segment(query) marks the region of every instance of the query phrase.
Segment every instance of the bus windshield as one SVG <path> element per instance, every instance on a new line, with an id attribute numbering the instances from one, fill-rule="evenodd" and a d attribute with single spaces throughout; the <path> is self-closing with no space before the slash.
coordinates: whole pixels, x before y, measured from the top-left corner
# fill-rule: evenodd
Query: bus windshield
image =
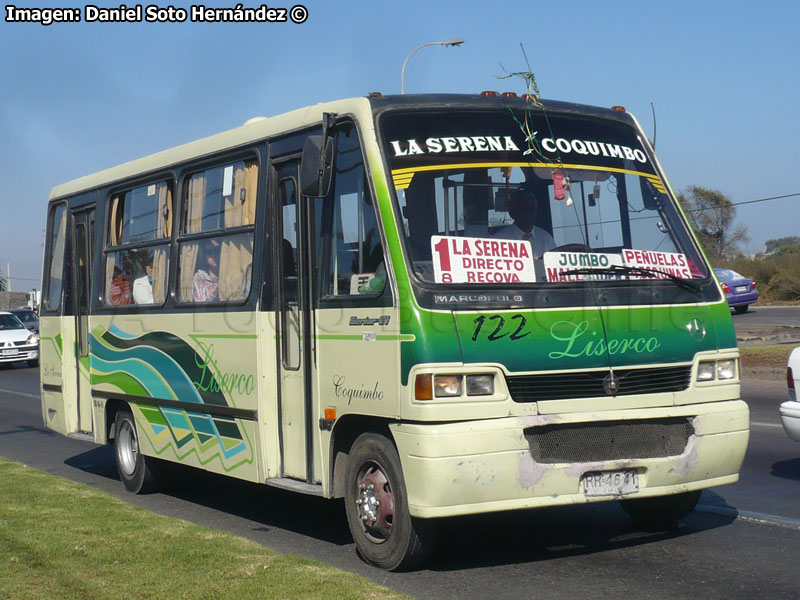
<path id="1" fill-rule="evenodd" d="M 619 120 L 549 112 L 533 106 L 528 110 L 392 113 L 382 116 L 380 125 L 398 202 L 411 267 L 418 280 L 443 286 L 536 285 L 591 280 L 705 279 L 709 272 L 653 163 L 652 156 L 634 126 Z"/>

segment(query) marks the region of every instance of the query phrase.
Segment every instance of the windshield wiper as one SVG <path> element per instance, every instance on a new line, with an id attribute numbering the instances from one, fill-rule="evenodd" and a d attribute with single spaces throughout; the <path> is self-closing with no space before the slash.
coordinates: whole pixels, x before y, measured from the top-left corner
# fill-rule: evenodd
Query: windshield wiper
<path id="1" fill-rule="evenodd" d="M 583 275 L 600 274 L 623 275 L 638 275 L 651 278 L 662 275 L 685 289 L 695 292 L 701 291 L 701 286 L 693 281 L 680 277 L 666 271 L 641 267 L 637 267 L 618 265 L 609 265 L 611 266 L 599 268 L 577 268 L 561 272 L 560 275 Z"/>

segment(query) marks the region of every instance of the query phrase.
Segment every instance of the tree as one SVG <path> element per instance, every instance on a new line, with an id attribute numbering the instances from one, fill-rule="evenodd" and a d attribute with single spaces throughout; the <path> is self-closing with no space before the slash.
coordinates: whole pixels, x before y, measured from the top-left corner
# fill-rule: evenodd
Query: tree
<path id="1" fill-rule="evenodd" d="M 6 278 L 2 273 L 0 270 L 0 292 L 8 290 L 7 289 L 7 282 Z"/>
<path id="2" fill-rule="evenodd" d="M 689 186 L 686 190 L 678 194 L 678 199 L 687 215 L 691 225 L 709 256 L 714 260 L 730 258 L 740 253 L 737 245 L 748 240 L 746 229 L 743 225 L 734 226 L 736 209 L 732 202 L 720 191 L 698 186 Z"/>
<path id="3" fill-rule="evenodd" d="M 792 250 L 796 247 L 800 246 L 800 237 L 796 236 L 790 236 L 781 238 L 766 240 L 765 245 L 766 253 L 771 254 L 779 251 L 788 250 Z"/>

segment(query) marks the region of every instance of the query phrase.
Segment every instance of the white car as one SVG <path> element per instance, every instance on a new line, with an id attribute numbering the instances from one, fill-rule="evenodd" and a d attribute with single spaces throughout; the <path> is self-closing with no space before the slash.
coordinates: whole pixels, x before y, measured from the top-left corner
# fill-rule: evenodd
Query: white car
<path id="1" fill-rule="evenodd" d="M 779 410 L 783 426 L 786 433 L 789 438 L 796 441 L 800 441 L 800 402 L 798 402 L 797 390 L 800 388 L 800 347 L 793 350 L 789 358 L 787 368 L 787 381 L 789 400 L 781 404 Z"/>
<path id="2" fill-rule="evenodd" d="M 26 361 L 29 366 L 34 367 L 38 366 L 39 358 L 39 338 L 37 334 L 30 332 L 16 316 L 9 312 L 0 311 L 0 363 Z"/>

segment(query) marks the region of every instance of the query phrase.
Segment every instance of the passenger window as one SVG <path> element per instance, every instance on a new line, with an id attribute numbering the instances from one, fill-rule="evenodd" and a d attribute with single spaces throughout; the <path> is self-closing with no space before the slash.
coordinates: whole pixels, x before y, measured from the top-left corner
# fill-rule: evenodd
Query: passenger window
<path id="1" fill-rule="evenodd" d="M 215 233 L 201 239 L 186 240 L 180 243 L 178 295 L 181 302 L 241 302 L 249 296 L 251 286 L 255 213 L 258 181 L 258 166 L 256 161 L 241 161 L 211 168 L 192 175 L 188 181 L 184 206 L 183 235 L 211 232 Z M 242 232 L 241 227 L 250 230 Z M 236 230 L 229 233 L 225 230 Z"/>
<path id="2" fill-rule="evenodd" d="M 169 242 L 172 226 L 172 198 L 171 187 L 167 181 L 160 181 L 115 194 L 111 197 L 109 209 L 109 224 L 107 240 L 104 304 L 111 306 L 152 305 L 162 304 L 166 298 L 170 251 Z"/>
<path id="3" fill-rule="evenodd" d="M 60 306 L 63 278 L 65 238 L 67 218 L 66 206 L 62 204 L 56 207 L 52 212 L 51 232 L 48 276 L 47 287 L 47 294 L 45 298 L 45 307 L 49 310 L 57 310 Z"/>
<path id="4" fill-rule="evenodd" d="M 383 291 L 386 281 L 386 270 L 377 219 L 363 162 L 357 131 L 354 125 L 348 124 L 338 130 L 335 176 L 332 186 L 333 208 L 329 280 L 326 294 L 333 296 L 378 295 Z"/>

